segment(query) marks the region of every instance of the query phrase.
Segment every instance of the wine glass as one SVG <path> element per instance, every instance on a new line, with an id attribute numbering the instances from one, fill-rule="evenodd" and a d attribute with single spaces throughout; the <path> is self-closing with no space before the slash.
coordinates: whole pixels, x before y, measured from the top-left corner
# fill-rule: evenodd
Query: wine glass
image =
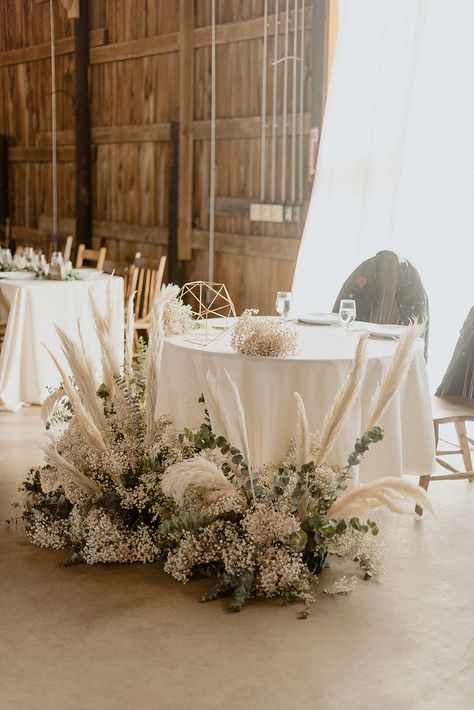
<path id="1" fill-rule="evenodd" d="M 355 320 L 356 314 L 356 304 L 355 300 L 347 299 L 341 299 L 339 311 L 339 317 L 341 324 L 345 326 L 345 333 L 347 334 L 349 329 L 350 323 Z"/>
<path id="2" fill-rule="evenodd" d="M 275 308 L 277 312 L 283 320 L 286 320 L 290 309 L 292 293 L 291 292 L 283 291 L 278 291 L 276 297 Z"/>

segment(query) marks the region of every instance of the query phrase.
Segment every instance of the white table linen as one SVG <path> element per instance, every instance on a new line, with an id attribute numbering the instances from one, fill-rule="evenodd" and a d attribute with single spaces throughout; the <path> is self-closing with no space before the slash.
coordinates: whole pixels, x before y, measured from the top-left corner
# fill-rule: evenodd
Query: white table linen
<path id="1" fill-rule="evenodd" d="M 295 390 L 300 393 L 306 405 L 311 431 L 321 430 L 324 418 L 350 368 L 360 332 L 352 331 L 346 337 L 342 328 L 292 324 L 298 330 L 298 354 L 288 358 L 265 358 L 244 356 L 231 351 L 229 331 L 220 339 L 206 346 L 191 343 L 181 336 L 167 337 L 164 348 L 160 378 L 158 410 L 173 417 L 178 427 L 198 427 L 203 420 L 203 408 L 197 401 L 200 394 L 208 391 L 206 376 L 208 369 L 219 376 L 222 385 L 221 391 L 228 396 L 224 380 L 224 367 L 237 382 L 245 410 L 252 459 L 255 466 L 267 462 L 277 463 L 285 456 L 289 438 L 295 434 L 296 418 Z M 360 480 L 370 481 L 382 476 L 409 474 L 418 475 L 434 471 L 434 443 L 430 395 L 422 341 L 416 347 L 413 362 L 407 375 L 379 424 L 386 430 L 385 440 L 372 446 L 360 468 Z M 360 399 L 350 414 L 330 456 L 333 462 L 344 465 L 357 437 L 363 432 L 371 399 L 386 364 L 396 348 L 395 341 L 369 339 L 367 368 L 362 382 Z"/>
<path id="2" fill-rule="evenodd" d="M 118 352 L 123 360 L 124 309 L 123 304 L 123 279 L 118 277 L 100 276 L 96 279 L 84 281 L 13 281 L 0 279 L 0 322 L 8 321 L 0 355 L 0 409 L 15 411 L 25 404 L 41 404 L 48 395 L 50 390 L 60 384 L 60 376 L 45 346 L 65 365 L 65 361 L 54 325 L 59 326 L 74 339 L 78 338 L 77 323 L 79 318 L 87 348 L 99 366 L 99 347 L 93 324 L 89 301 L 89 294 L 94 292 L 99 308 L 105 312 L 107 300 L 107 289 L 110 284 L 113 313 L 113 336 L 117 343 Z"/>

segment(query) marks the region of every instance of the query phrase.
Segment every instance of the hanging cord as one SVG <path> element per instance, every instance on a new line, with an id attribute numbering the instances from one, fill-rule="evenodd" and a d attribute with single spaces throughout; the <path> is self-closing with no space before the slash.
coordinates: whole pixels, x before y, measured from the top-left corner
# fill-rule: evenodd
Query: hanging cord
<path id="1" fill-rule="evenodd" d="M 305 0 L 302 0 L 301 30 L 300 51 L 301 64 L 300 65 L 300 86 L 299 109 L 299 179 L 299 202 L 302 203 L 304 196 L 304 80 L 305 68 L 304 64 L 305 52 Z"/>
<path id="2" fill-rule="evenodd" d="M 265 0 L 264 11 L 264 32 L 263 43 L 262 66 L 262 94 L 261 125 L 260 183 L 260 200 L 264 202 L 266 194 L 265 186 L 266 178 L 266 112 L 267 90 L 267 64 L 268 42 L 268 0 Z"/>
<path id="3" fill-rule="evenodd" d="M 297 65 L 298 55 L 298 0 L 295 0 L 294 5 L 293 43 L 293 51 L 292 98 L 292 117 L 291 140 L 291 202 L 295 204 L 296 198 L 296 143 L 297 121 L 297 89 L 298 69 Z"/>
<path id="4" fill-rule="evenodd" d="M 274 202 L 276 194 L 276 145 L 277 121 L 276 113 L 277 107 L 278 73 L 278 53 L 279 31 L 280 22 L 279 19 L 279 0 L 276 0 L 275 11 L 274 44 L 274 50 L 272 66 L 273 66 L 272 110 L 272 123 L 271 146 L 271 168 L 270 193 L 271 201 Z"/>
<path id="5" fill-rule="evenodd" d="M 57 238 L 58 224 L 58 210 L 57 187 L 57 129 L 56 106 L 56 57 L 53 0 L 49 0 L 50 18 L 51 56 L 51 110 L 52 142 L 52 232 L 53 240 Z"/>
<path id="6" fill-rule="evenodd" d="M 215 207 L 216 185 L 216 0 L 212 0 L 212 19 L 211 42 L 211 119 L 210 154 L 210 196 L 209 219 L 209 244 L 208 267 L 208 282 L 214 282 L 214 260 L 215 238 Z"/>
<path id="7" fill-rule="evenodd" d="M 289 17 L 290 13 L 289 6 L 289 0 L 286 0 L 285 28 L 284 51 L 283 64 L 284 68 L 283 87 L 283 105 L 282 132 L 282 152 L 281 175 L 281 199 L 283 203 L 286 201 L 286 187 L 287 139 L 288 103 L 288 61 L 289 39 Z"/>

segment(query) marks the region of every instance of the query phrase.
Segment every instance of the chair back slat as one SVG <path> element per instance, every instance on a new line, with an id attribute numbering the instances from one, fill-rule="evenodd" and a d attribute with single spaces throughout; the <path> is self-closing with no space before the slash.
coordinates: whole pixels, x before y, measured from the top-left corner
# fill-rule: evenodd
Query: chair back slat
<path id="1" fill-rule="evenodd" d="M 99 270 L 103 270 L 104 263 L 106 258 L 107 248 L 102 246 L 99 250 L 87 249 L 84 244 L 80 244 L 78 248 L 76 260 L 76 268 L 82 268 L 84 265 L 84 261 L 91 262 L 93 266 Z"/>
<path id="2" fill-rule="evenodd" d="M 166 263 L 166 256 L 162 256 L 160 260 L 143 257 L 137 257 L 130 273 L 130 292 L 136 291 L 134 310 L 137 328 L 143 330 L 149 330 L 152 307 L 161 287 Z"/>

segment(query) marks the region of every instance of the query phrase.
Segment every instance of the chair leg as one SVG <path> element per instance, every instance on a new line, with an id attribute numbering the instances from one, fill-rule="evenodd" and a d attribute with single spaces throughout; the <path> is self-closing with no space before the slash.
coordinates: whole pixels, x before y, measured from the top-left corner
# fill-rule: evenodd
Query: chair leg
<path id="1" fill-rule="evenodd" d="M 424 475 L 420 476 L 419 480 L 419 484 L 426 492 L 428 489 L 431 478 L 431 476 L 429 473 L 428 475 Z M 415 509 L 415 513 L 419 515 L 421 517 L 423 513 L 423 509 L 420 506 L 416 505 Z"/>
<path id="2" fill-rule="evenodd" d="M 457 421 L 455 424 L 456 432 L 463 460 L 464 466 L 466 472 L 473 470 L 471 457 L 469 443 L 467 437 L 466 425 L 464 421 Z"/>

